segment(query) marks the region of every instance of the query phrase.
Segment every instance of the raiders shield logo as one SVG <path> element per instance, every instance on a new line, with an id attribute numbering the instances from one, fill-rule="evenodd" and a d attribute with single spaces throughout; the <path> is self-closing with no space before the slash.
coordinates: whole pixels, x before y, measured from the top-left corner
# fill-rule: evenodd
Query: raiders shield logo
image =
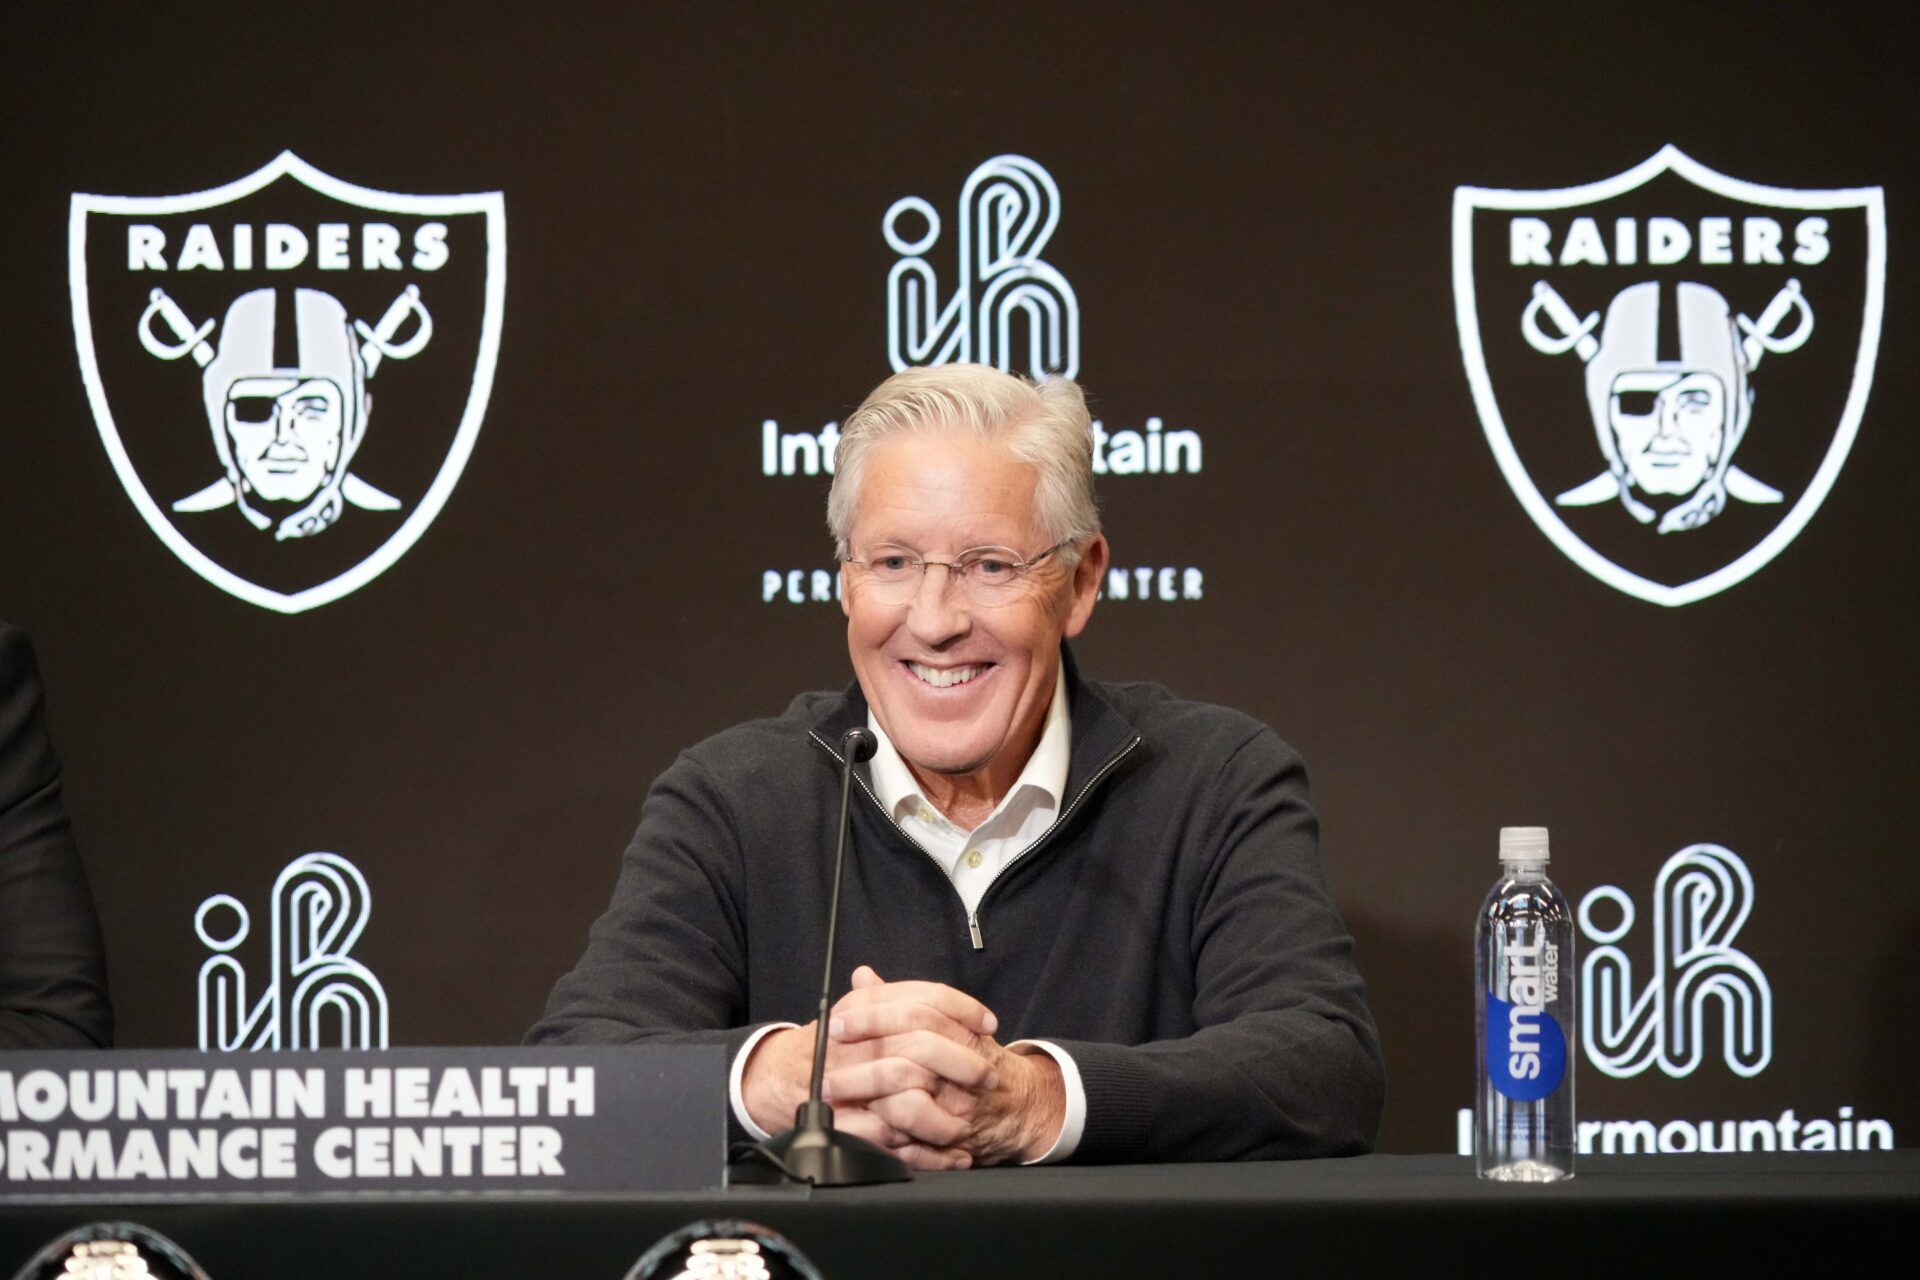
<path id="1" fill-rule="evenodd" d="M 1455 193 L 1453 239 L 1456 312 L 1465 367 L 1489 444 L 1508 482 L 1535 524 L 1578 566 L 1626 594 L 1671 607 L 1703 599 L 1743 581 L 1778 555 L 1811 520 L 1835 482 L 1865 413 L 1881 330 L 1886 244 L 1882 189 L 1798 190 L 1756 185 L 1715 173 L 1670 146 L 1626 173 L 1582 187 L 1534 191 L 1460 187 Z"/>
<path id="2" fill-rule="evenodd" d="M 410 549 L 444 506 L 469 457 L 485 413 L 497 359 L 506 282 L 503 195 L 410 196 L 356 187 L 285 153 L 229 186 L 188 195 L 157 197 L 73 195 L 70 220 L 70 281 L 78 359 L 101 438 L 121 482 L 148 525 L 189 568 L 235 597 L 285 614 L 338 600 L 376 578 Z"/>

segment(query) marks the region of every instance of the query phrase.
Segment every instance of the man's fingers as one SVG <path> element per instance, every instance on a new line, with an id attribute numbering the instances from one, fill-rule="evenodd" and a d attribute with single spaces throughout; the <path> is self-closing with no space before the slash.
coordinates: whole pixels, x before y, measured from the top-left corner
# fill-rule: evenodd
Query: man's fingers
<path id="1" fill-rule="evenodd" d="M 932 1093 L 936 1105 L 948 1113 L 964 1120 L 970 1120 L 980 1104 L 980 1096 L 974 1092 L 947 1081 L 940 1081 Z"/>
<path id="2" fill-rule="evenodd" d="M 931 1031 L 915 1031 L 901 1035 L 885 1037 L 869 1042 L 876 1050 L 876 1060 L 892 1057 L 904 1058 L 925 1068 L 938 1077 L 971 1090 L 991 1090 L 999 1085 L 999 1077 L 991 1061 L 983 1054 Z"/>
<path id="3" fill-rule="evenodd" d="M 883 1037 L 879 1043 L 893 1052 L 924 1065 L 944 1079 L 972 1090 L 990 1090 L 998 1087 L 1000 1082 L 993 1063 L 988 1057 L 968 1046 L 963 1046 L 933 1032 L 916 1031 L 900 1036 Z"/>
<path id="4" fill-rule="evenodd" d="M 938 1171 L 971 1168 L 972 1161 L 971 1156 L 963 1150 L 930 1147 L 920 1144 L 910 1143 L 893 1149 L 893 1153 L 913 1168 L 925 1171 Z"/>
<path id="5" fill-rule="evenodd" d="M 847 1016 L 860 1009 L 894 1003 L 927 1005 L 968 1030 L 983 1035 L 992 1035 L 998 1028 L 998 1018 L 983 1004 L 969 995 L 943 984 L 919 981 L 861 983 L 856 969 L 855 988 L 834 1005 L 829 1031 L 834 1035 L 833 1025 L 843 1023 Z"/>
<path id="6" fill-rule="evenodd" d="M 884 985 L 884 981 L 873 967 L 866 965 L 860 965 L 854 971 L 851 978 L 852 989 L 857 990 L 875 986 Z"/>
<path id="7" fill-rule="evenodd" d="M 973 1120 L 973 1111 L 979 1110 L 979 1095 L 968 1088 L 962 1088 L 950 1080 L 941 1080 L 933 1092 L 933 1104 L 949 1115 L 958 1115 L 963 1122 Z"/>
<path id="8" fill-rule="evenodd" d="M 911 1167 L 924 1170 L 961 1169 L 970 1167 L 973 1158 L 967 1151 L 954 1147 L 947 1147 L 915 1139 L 865 1108 L 854 1106 L 834 1109 L 835 1129 L 851 1133 L 892 1152 Z"/>
<path id="9" fill-rule="evenodd" d="M 856 1105 L 842 1105 L 833 1108 L 834 1126 L 837 1131 L 850 1133 L 883 1148 L 893 1149 L 915 1140 L 901 1132 L 878 1115 L 864 1107 Z"/>
<path id="10" fill-rule="evenodd" d="M 869 1110 L 898 1132 L 921 1144 L 945 1148 L 958 1146 L 962 1139 L 968 1136 L 969 1126 L 967 1122 L 948 1113 L 937 1106 L 926 1091 L 911 1090 L 874 1100 L 868 1104 Z"/>
<path id="11" fill-rule="evenodd" d="M 980 1034 L 976 1026 L 958 1020 L 934 1005 L 912 1000 L 888 1000 L 862 1003 L 845 1002 L 830 1017 L 830 1034 L 834 1040 L 855 1041 L 922 1030 L 931 1031 L 965 1044 Z"/>
<path id="12" fill-rule="evenodd" d="M 969 1089 L 945 1080 L 920 1063 L 902 1057 L 887 1057 L 830 1071 L 823 1080 L 823 1089 L 828 1100 L 836 1104 L 861 1104 L 896 1094 L 917 1090 L 930 1095 L 941 1109 L 961 1119 L 970 1118 L 977 1104 L 977 1097 Z"/>
<path id="13" fill-rule="evenodd" d="M 905 1058 L 889 1057 L 830 1071 L 823 1080 L 823 1094 L 832 1102 L 860 1103 L 913 1089 L 930 1093 L 938 1086 L 939 1078 L 925 1066 Z"/>

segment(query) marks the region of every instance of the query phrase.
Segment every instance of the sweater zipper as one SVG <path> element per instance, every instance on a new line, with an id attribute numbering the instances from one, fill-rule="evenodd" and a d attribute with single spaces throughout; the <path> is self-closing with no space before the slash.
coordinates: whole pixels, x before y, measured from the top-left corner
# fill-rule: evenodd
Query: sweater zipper
<path id="1" fill-rule="evenodd" d="M 995 885 L 1012 867 L 1046 842 L 1070 817 L 1091 790 L 1141 743 L 1142 737 L 1136 734 L 1092 775 L 1049 827 L 1030 845 L 1003 864 L 981 893 L 979 901 L 983 903 Z M 972 944 L 975 950 L 984 950 L 984 940 L 976 909 L 969 913 L 969 927 Z"/>
<path id="2" fill-rule="evenodd" d="M 1094 787 L 1140 744 L 1142 737 L 1136 734 L 1092 775 L 1052 824 L 1030 845 L 1004 864 L 982 892 L 981 902 L 1012 866 L 1048 840 L 1071 815 Z M 952 885 L 951 873 L 945 865 L 893 819 L 863 779 L 856 773 L 853 780 L 890 825 L 939 869 Z M 968 928 L 971 945 L 976 951 L 985 950 L 983 933 L 978 918 L 978 910 L 968 912 Z M 809 736 L 826 750 L 833 759 L 844 767 L 844 758 L 816 732 L 809 731 Z"/>

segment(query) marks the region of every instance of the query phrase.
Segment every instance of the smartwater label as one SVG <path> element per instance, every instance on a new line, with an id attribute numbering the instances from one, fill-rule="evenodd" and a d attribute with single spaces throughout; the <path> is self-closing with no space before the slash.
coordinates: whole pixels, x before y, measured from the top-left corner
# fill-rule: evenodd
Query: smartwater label
<path id="1" fill-rule="evenodd" d="M 1486 993 L 1486 1060 L 1489 1078 L 1500 1094 L 1519 1102 L 1535 1102 L 1553 1093 L 1564 1079 L 1568 1061 L 1566 1035 L 1556 1019 L 1541 1006 L 1510 1003 L 1491 993 Z"/>

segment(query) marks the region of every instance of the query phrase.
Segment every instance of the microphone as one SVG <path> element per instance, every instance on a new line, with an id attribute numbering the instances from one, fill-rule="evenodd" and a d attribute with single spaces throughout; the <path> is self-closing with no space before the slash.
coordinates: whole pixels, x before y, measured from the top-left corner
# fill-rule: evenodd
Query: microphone
<path id="1" fill-rule="evenodd" d="M 827 1050 L 827 1029 L 841 888 L 849 834 L 850 802 L 854 765 L 871 759 L 878 747 L 877 737 L 861 727 L 848 729 L 840 740 L 842 768 L 837 844 L 826 938 L 826 952 L 816 1027 L 816 1039 L 808 1097 L 796 1111 L 794 1128 L 769 1139 L 757 1148 L 788 1181 L 805 1181 L 817 1187 L 847 1186 L 912 1180 L 910 1170 L 899 1158 L 856 1135 L 834 1129 L 832 1110 L 821 1098 Z M 736 1181 L 758 1181 L 750 1176 Z"/>

